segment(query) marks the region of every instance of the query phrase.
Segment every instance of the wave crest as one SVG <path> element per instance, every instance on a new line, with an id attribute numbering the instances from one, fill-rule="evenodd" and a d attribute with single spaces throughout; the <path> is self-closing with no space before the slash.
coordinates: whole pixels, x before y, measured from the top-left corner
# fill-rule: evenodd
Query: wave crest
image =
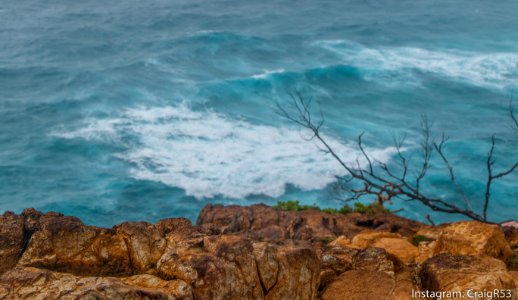
<path id="1" fill-rule="evenodd" d="M 109 119 L 90 119 L 79 130 L 53 133 L 59 138 L 95 140 L 121 144 L 124 137 L 131 135 L 135 141 L 126 146 L 126 151 L 116 154 L 119 158 L 131 163 L 130 175 L 136 179 L 155 181 L 184 189 L 186 194 L 200 198 L 221 195 L 230 198 L 241 198 L 250 195 L 265 195 L 276 197 L 284 194 L 286 184 L 292 184 L 304 190 L 321 189 L 335 180 L 335 175 L 343 174 L 343 169 L 328 155 L 324 155 L 315 145 L 308 142 L 301 137 L 305 133 L 295 129 L 252 124 L 244 120 L 235 119 L 210 111 L 194 111 L 185 106 L 177 107 L 139 108 L 126 110 L 120 117 Z M 361 156 L 354 147 L 335 138 L 327 136 L 327 140 L 346 161 L 353 162 Z M 395 153 L 395 149 L 391 147 L 384 149 L 368 149 L 369 153 L 379 161 L 387 161 Z"/>
<path id="2" fill-rule="evenodd" d="M 401 75 L 409 75 L 412 79 L 417 80 L 417 76 L 413 76 L 412 71 L 416 71 L 434 73 L 452 79 L 473 85 L 491 88 L 503 89 L 518 86 L 518 53 L 478 53 L 448 50 L 442 51 L 434 51 L 412 47 L 401 47 L 369 48 L 357 43 L 345 40 L 332 40 L 314 42 L 313 45 L 327 50 L 339 56 L 344 64 L 357 67 L 363 70 L 365 79 L 376 79 L 391 72 L 396 72 L 402 81 L 410 78 Z"/>

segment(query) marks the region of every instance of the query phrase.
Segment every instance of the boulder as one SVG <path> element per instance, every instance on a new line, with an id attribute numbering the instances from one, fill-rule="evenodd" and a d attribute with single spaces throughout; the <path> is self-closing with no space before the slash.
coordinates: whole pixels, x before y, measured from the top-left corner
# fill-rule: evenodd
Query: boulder
<path id="1" fill-rule="evenodd" d="M 413 286 L 408 273 L 403 273 L 396 276 L 391 276 L 383 272 L 375 271 L 351 270 L 343 273 L 325 289 L 322 295 L 322 300 L 343 300 L 341 299 L 354 300 L 384 299 L 391 300 L 410 300 L 412 295 Z"/>
<path id="2" fill-rule="evenodd" d="M 11 212 L 7 212 L 0 216 L 0 275 L 15 266 L 25 247 L 29 237 L 27 232 L 24 229 L 24 221 L 22 217 Z"/>
<path id="3" fill-rule="evenodd" d="M 402 266 L 400 261 L 394 256 L 388 253 L 385 249 L 379 248 L 368 248 L 360 251 L 354 256 L 352 264 L 352 268 L 356 270 L 375 271 L 383 272 L 390 275 L 394 275 Z"/>
<path id="4" fill-rule="evenodd" d="M 197 224 L 206 227 L 214 227 L 221 228 L 223 233 L 241 233 L 248 232 L 256 239 L 268 241 L 277 241 L 285 239 L 320 241 L 343 235 L 351 237 L 366 229 L 394 232 L 406 236 L 412 235 L 424 225 L 395 215 L 383 213 L 373 214 L 361 214 L 357 213 L 341 214 L 329 214 L 313 209 L 302 211 L 286 211 L 260 204 L 245 207 L 234 205 L 226 206 L 210 204 L 204 207 L 197 220 Z"/>
<path id="5" fill-rule="evenodd" d="M 330 245 L 344 247 L 363 249 L 371 247 L 382 248 L 386 250 L 389 253 L 395 256 L 402 262 L 406 264 L 411 264 L 419 254 L 418 248 L 411 244 L 407 239 L 396 233 L 375 231 L 365 231 L 356 235 L 350 240 L 342 235 L 334 241 L 330 243 Z"/>
<path id="6" fill-rule="evenodd" d="M 167 251 L 158 262 L 158 274 L 164 278 L 180 278 L 193 286 L 193 295 L 199 299 L 311 299 L 317 292 L 320 264 L 313 248 L 307 245 L 290 244 L 286 245 L 276 245 L 263 242 L 257 242 L 238 236 L 212 236 L 187 240 L 176 244 L 174 251 Z"/>
<path id="7" fill-rule="evenodd" d="M 486 255 L 501 259 L 505 259 L 513 253 L 500 226 L 473 221 L 465 221 L 463 222 L 456 222 L 442 228 L 441 232 L 436 242 L 434 249 L 434 255 L 441 253 L 446 253 L 464 255 Z"/>
<path id="8" fill-rule="evenodd" d="M 470 289 L 474 291 L 492 291 L 496 289 L 510 289 L 514 290 L 515 286 L 512 276 L 507 272 L 505 263 L 500 260 L 486 256 L 475 256 L 444 254 L 440 254 L 431 258 L 424 262 L 419 273 L 419 277 L 422 290 L 435 291 L 465 292 Z"/>
<path id="9" fill-rule="evenodd" d="M 180 280 L 165 281 L 151 275 L 138 275 L 125 278 L 103 277 L 80 277 L 65 273 L 54 272 L 42 269 L 27 267 L 19 267 L 9 270 L 0 277 L 0 299 L 69 299 L 122 299 L 126 300 L 149 299 L 193 299 L 190 287 L 184 282 Z"/>
<path id="10" fill-rule="evenodd" d="M 344 272 L 348 270 L 352 269 L 353 261 L 356 256 L 360 250 L 351 248 L 343 247 L 332 246 L 328 245 L 322 249 L 320 256 L 321 269 L 319 291 L 321 291 L 331 282 L 338 276 Z"/>
<path id="11" fill-rule="evenodd" d="M 68 272 L 80 275 L 132 275 L 127 245 L 122 236 L 114 234 L 113 230 L 84 225 L 79 219 L 72 217 L 67 217 L 60 214 L 52 213 L 36 215 L 32 212 L 26 212 L 26 230 L 33 232 L 26 248 L 18 263 L 23 266 L 37 267 L 62 272 Z"/>

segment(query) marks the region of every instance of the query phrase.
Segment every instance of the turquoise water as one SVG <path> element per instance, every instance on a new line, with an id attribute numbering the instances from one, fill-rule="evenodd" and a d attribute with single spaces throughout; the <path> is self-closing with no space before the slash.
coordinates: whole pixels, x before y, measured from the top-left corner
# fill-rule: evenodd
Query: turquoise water
<path id="1" fill-rule="evenodd" d="M 333 187 L 334 175 L 344 174 L 333 160 L 319 151 L 314 144 L 303 139 L 305 132 L 274 114 L 275 103 L 287 103 L 289 92 L 298 91 L 318 102 L 326 117 L 325 135 L 346 160 L 354 161 L 359 154 L 354 144 L 357 135 L 364 131 L 366 143 L 375 158 L 393 164 L 392 136 L 408 134 L 407 154 L 416 156 L 420 117 L 426 113 L 437 132 L 447 131 L 451 138 L 447 149 L 461 183 L 477 209 L 481 204 L 486 173 L 484 160 L 492 133 L 497 137 L 496 170 L 517 161 L 518 137 L 512 130 L 507 108 L 518 86 L 518 1 L 489 1 L 283 1 L 121 1 L 9 0 L 0 3 L 0 210 L 20 211 L 27 206 L 77 215 L 87 223 L 108 226 L 126 220 L 154 220 L 182 215 L 194 220 L 201 208 L 208 202 L 246 204 L 261 202 L 272 204 L 279 199 L 299 199 L 305 203 L 331 207 L 342 205 Z M 495 184 L 489 213 L 495 221 L 517 217 L 518 207 L 518 172 Z M 437 161 L 427 184 L 427 192 L 462 203 L 447 180 L 447 173 Z M 396 202 L 391 208 L 406 208 L 401 214 L 422 220 L 427 211 L 413 202 Z M 432 214 L 437 221 L 455 220 L 458 216 Z"/>

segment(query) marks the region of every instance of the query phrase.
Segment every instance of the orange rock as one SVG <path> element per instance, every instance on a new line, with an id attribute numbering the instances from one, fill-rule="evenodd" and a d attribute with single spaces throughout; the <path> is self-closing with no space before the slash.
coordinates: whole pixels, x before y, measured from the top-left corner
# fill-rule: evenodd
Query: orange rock
<path id="1" fill-rule="evenodd" d="M 415 260 L 415 262 L 420 264 L 427 260 L 428 259 L 434 256 L 436 241 L 432 241 L 428 242 L 420 242 L 418 246 L 418 251 L 419 253 Z"/>
<path id="2" fill-rule="evenodd" d="M 374 271 L 353 270 L 345 272 L 341 275 L 325 289 L 322 295 L 322 300 L 365 300 L 376 299 L 399 300 L 410 300 L 413 287 L 408 273 L 403 273 L 398 276 L 394 277 L 382 272 Z"/>
<path id="3" fill-rule="evenodd" d="M 516 293 L 514 294 L 518 295 L 518 271 L 511 271 L 509 272 L 514 281 L 515 285 L 515 287 Z"/>
<path id="4" fill-rule="evenodd" d="M 146 299 L 193 299 L 190 287 L 184 282 L 180 280 L 165 281 L 151 275 L 138 275 L 126 278 L 102 277 L 79 277 L 71 274 L 55 272 L 34 268 L 27 267 L 11 269 L 0 277 L 0 299 L 78 299 L 125 299 L 129 300 Z"/>
<path id="5" fill-rule="evenodd" d="M 402 238 L 381 238 L 375 242 L 372 246 L 382 248 L 386 250 L 389 253 L 397 257 L 401 261 L 406 264 L 410 264 L 414 262 L 419 253 L 418 249 L 407 240 Z"/>
<path id="6" fill-rule="evenodd" d="M 414 262 L 419 253 L 418 249 L 407 240 L 398 234 L 388 232 L 372 231 L 365 231 L 356 235 L 350 240 L 342 235 L 329 244 L 333 246 L 356 248 L 359 249 L 365 249 L 371 247 L 383 248 L 389 253 L 397 257 L 401 261 L 406 264 L 410 264 Z"/>
<path id="7" fill-rule="evenodd" d="M 483 256 L 473 256 L 444 254 L 440 254 L 424 262 L 419 275 L 422 290 L 435 291 L 465 292 L 469 290 L 478 291 L 492 291 L 496 289 L 514 289 L 515 285 L 511 276 L 507 271 L 504 263 L 500 260 L 491 257 Z M 457 298 L 442 298 L 445 299 L 459 299 Z"/>
<path id="8" fill-rule="evenodd" d="M 473 221 L 465 221 L 451 224 L 443 228 L 434 248 L 434 254 L 445 253 L 468 255 L 486 255 L 500 259 L 504 259 L 512 254 L 510 247 L 506 240 L 503 232 L 500 226 Z"/>
<path id="9" fill-rule="evenodd" d="M 395 232 L 406 236 L 413 235 L 423 224 L 390 214 L 367 214 L 351 213 L 346 215 L 342 214 L 329 214 L 315 210 L 299 211 L 284 211 L 261 204 L 246 206 L 231 205 L 227 206 L 209 204 L 201 211 L 197 221 L 197 225 L 208 226 L 213 226 L 221 229 L 225 233 L 242 233 L 247 232 L 263 240 L 282 240 L 286 239 L 309 240 L 316 240 L 343 235 L 350 237 L 366 229 Z"/>
<path id="10" fill-rule="evenodd" d="M 388 253 L 385 249 L 379 248 L 368 248 L 360 251 L 354 256 L 352 264 L 352 268 L 356 270 L 376 271 L 383 272 L 390 275 L 394 275 L 401 267 L 400 265 L 401 263 L 396 257 Z"/>
<path id="11" fill-rule="evenodd" d="M 38 228 L 32 235 L 26 250 L 18 263 L 23 266 L 38 267 L 84 275 L 131 275 L 131 271 L 127 245 L 121 236 L 114 235 L 113 231 L 84 225 L 78 218 L 66 217 L 59 214 L 50 213 L 40 216 L 37 222 L 34 218 L 31 222 Z"/>
<path id="12" fill-rule="evenodd" d="M 24 222 L 23 218 L 7 211 L 4 215 L 0 216 L 0 275 L 4 272 L 15 266 L 24 248 L 24 244 L 28 242 L 28 236 L 24 229 Z"/>

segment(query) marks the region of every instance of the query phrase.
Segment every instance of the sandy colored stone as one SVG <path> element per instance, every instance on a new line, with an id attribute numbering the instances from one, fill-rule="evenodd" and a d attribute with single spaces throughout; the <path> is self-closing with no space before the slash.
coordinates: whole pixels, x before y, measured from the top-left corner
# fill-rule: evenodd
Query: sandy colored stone
<path id="1" fill-rule="evenodd" d="M 416 258 L 419 254 L 418 248 L 411 244 L 407 239 L 399 238 L 395 238 L 389 237 L 391 238 L 382 238 L 377 241 L 371 246 L 385 249 L 389 253 L 397 257 L 401 261 L 406 264 L 410 264 L 414 262 Z"/>
<path id="2" fill-rule="evenodd" d="M 515 292 L 517 296 L 518 294 L 518 271 L 509 271 L 509 273 L 513 279 L 515 284 Z"/>
<path id="3" fill-rule="evenodd" d="M 279 264 L 279 271 L 277 277 L 277 283 L 268 290 L 265 296 L 266 300 L 282 299 L 307 300 L 316 298 L 319 282 L 320 264 L 318 258 L 312 248 L 306 246 L 293 244 L 279 246 L 276 256 Z"/>
<path id="4" fill-rule="evenodd" d="M 127 245 L 122 236 L 116 234 L 111 230 L 84 225 L 79 219 L 50 213 L 40 216 L 38 223 L 34 222 L 33 226 L 37 226 L 32 235 L 25 251 L 19 261 L 19 265 L 43 268 L 52 270 L 84 275 L 131 275 L 131 269 Z"/>
<path id="5" fill-rule="evenodd" d="M 390 275 L 394 275 L 400 268 L 400 261 L 394 256 L 388 253 L 385 249 L 379 248 L 368 248 L 360 251 L 354 256 L 352 264 L 352 268 L 356 270 L 375 271 L 383 272 Z"/>
<path id="6" fill-rule="evenodd" d="M 486 255 L 497 258 L 504 259 L 512 254 L 512 250 L 506 240 L 503 232 L 500 226 L 473 221 L 465 221 L 463 222 L 456 222 L 444 227 L 438 239 L 434 249 L 434 254 L 447 253 L 465 255 Z"/>
<path id="7" fill-rule="evenodd" d="M 446 225 L 441 225 L 439 226 L 426 226 L 422 227 L 417 231 L 415 235 L 418 236 L 424 236 L 428 238 L 433 240 L 437 240 L 442 233 L 445 226 Z"/>
<path id="8" fill-rule="evenodd" d="M 505 264 L 500 260 L 486 256 L 473 256 L 444 254 L 440 254 L 424 262 L 419 274 L 422 290 L 437 291 L 457 291 L 464 292 L 470 289 L 477 291 L 491 291 L 495 289 L 515 289 L 515 285 L 511 274 L 507 272 Z M 452 298 L 443 298 L 446 299 L 454 299 Z"/>
<path id="9" fill-rule="evenodd" d="M 382 231 L 364 231 L 355 235 L 350 241 L 349 247 L 363 249 L 370 247 L 376 242 L 382 238 L 401 238 L 401 236 L 395 233 L 388 232 Z"/>
<path id="10" fill-rule="evenodd" d="M 336 246 L 345 248 L 349 247 L 350 248 L 365 249 L 371 247 L 383 248 L 389 253 L 397 257 L 402 262 L 406 264 L 411 264 L 419 254 L 418 248 L 413 245 L 405 238 L 398 234 L 389 232 L 377 231 L 365 231 L 356 235 L 351 239 L 344 236 L 340 236 L 334 241 L 329 244 L 332 246 Z"/>
<path id="11" fill-rule="evenodd" d="M 336 238 L 336 239 L 329 243 L 329 246 L 333 246 L 345 248 L 349 248 L 351 244 L 351 239 L 343 235 Z"/>
<path id="12" fill-rule="evenodd" d="M 426 242 L 423 242 L 425 241 L 419 243 L 418 248 L 419 255 L 415 258 L 415 262 L 420 264 L 427 260 L 428 259 L 434 256 L 435 252 L 436 241 Z"/>
<path id="13" fill-rule="evenodd" d="M 131 268 L 133 272 L 144 273 L 153 273 L 157 262 L 164 252 L 167 242 L 155 225 L 144 222 L 125 222 L 115 227 L 115 235 L 120 236 L 126 243 L 131 264 Z"/>
<path id="14" fill-rule="evenodd" d="M 71 300 L 76 299 L 122 299 L 126 300 L 149 299 L 193 299 L 190 287 L 184 282 L 179 280 L 165 281 L 151 275 L 138 275 L 126 278 L 104 277 L 80 277 L 65 273 L 53 272 L 35 268 L 28 267 L 24 268 L 14 268 L 0 276 L 0 299 L 12 300 L 19 299 L 32 299 L 36 300 L 57 299 Z"/>

